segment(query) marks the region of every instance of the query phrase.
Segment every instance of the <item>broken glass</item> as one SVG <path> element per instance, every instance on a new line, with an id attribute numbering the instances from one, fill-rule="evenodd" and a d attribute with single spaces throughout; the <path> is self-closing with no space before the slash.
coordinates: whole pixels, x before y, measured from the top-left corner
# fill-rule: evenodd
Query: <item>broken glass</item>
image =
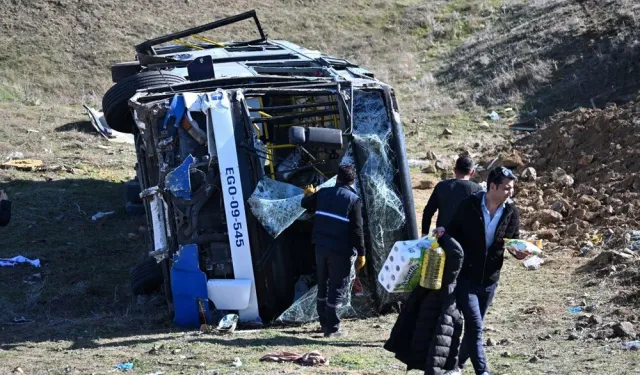
<path id="1" fill-rule="evenodd" d="M 256 218 L 273 238 L 277 238 L 281 233 L 305 213 L 306 210 L 300 206 L 303 195 L 303 190 L 291 184 L 275 180 L 265 176 L 257 185 L 252 195 L 248 200 L 249 207 Z M 318 186 L 318 188 L 335 186 L 335 177 Z"/>
<path id="2" fill-rule="evenodd" d="M 343 157 L 341 164 L 359 165 L 359 177 L 356 183 L 356 188 L 364 202 L 366 227 L 370 240 L 367 258 L 377 276 L 391 248 L 396 241 L 403 239 L 403 228 L 406 219 L 402 200 L 393 182 L 397 170 L 395 157 L 389 145 L 392 134 L 392 126 L 381 91 L 369 91 L 357 90 L 354 96 L 353 123 L 353 141 L 356 147 L 350 144 L 347 152 Z M 349 288 L 352 292 L 339 312 L 342 317 L 364 317 L 376 312 L 381 307 L 402 298 L 401 294 L 397 295 L 391 294 L 375 281 L 375 287 L 367 283 L 354 282 L 357 278 L 353 269 Z M 316 304 L 317 286 L 314 286 L 282 314 L 276 321 L 283 323 L 301 323 L 314 321 L 317 317 Z M 369 281 L 377 278 L 369 277 Z"/>

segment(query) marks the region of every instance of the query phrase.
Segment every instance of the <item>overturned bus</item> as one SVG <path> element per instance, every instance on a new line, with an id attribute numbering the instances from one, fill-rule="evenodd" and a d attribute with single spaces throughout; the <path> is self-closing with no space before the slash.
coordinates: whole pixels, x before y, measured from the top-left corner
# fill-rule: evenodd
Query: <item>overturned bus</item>
<path id="1" fill-rule="evenodd" d="M 128 112 L 109 115 L 103 105 L 110 126 L 134 133 L 138 160 L 137 169 L 149 225 L 149 259 L 132 269 L 132 284 L 139 293 L 150 289 L 160 273 L 176 325 L 193 327 L 216 318 L 218 313 L 237 312 L 242 322 L 305 322 L 315 319 L 315 260 L 311 236 L 313 215 L 300 207 L 304 185 L 333 186 L 339 164 L 350 163 L 357 168 L 356 190 L 362 198 L 368 261 L 366 269 L 353 276 L 352 297 L 341 312 L 346 316 L 363 316 L 380 311 L 403 296 L 388 294 L 376 281 L 377 274 L 393 244 L 399 240 L 418 238 L 417 228 L 399 110 L 392 89 L 355 64 L 289 43 L 266 39 L 254 12 L 248 13 L 149 41 L 137 46 L 139 67 L 111 88 L 123 93 L 133 90 L 121 82 L 133 82 L 138 74 L 154 75 L 153 86 L 136 88 L 127 100 Z M 255 19 L 260 38 L 244 42 L 216 42 L 199 34 L 234 22 L 240 19 Z M 198 36 L 195 43 L 183 42 L 188 36 Z M 158 47 L 179 39 L 180 43 Z M 175 77 L 163 83 L 162 77 Z"/>

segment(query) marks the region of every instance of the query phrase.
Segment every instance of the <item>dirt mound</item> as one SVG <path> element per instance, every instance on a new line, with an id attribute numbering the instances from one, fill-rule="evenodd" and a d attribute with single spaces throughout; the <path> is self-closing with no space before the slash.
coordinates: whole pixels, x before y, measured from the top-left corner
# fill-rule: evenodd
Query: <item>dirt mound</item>
<path id="1" fill-rule="evenodd" d="M 615 299 L 633 303 L 640 302 L 640 175 L 640 151 L 637 146 L 640 136 L 640 103 L 633 102 L 621 107 L 611 105 L 604 109 L 580 109 L 553 117 L 543 129 L 516 142 L 514 152 L 523 160 L 522 167 L 516 168 L 522 178 L 518 184 L 516 199 L 522 213 L 522 226 L 547 242 L 547 250 L 557 248 L 571 249 L 579 256 L 593 257 L 580 271 L 596 277 L 592 279 L 597 285 L 605 279 L 625 288 Z M 506 164 L 503 157 L 498 157 L 498 163 Z"/>
<path id="2" fill-rule="evenodd" d="M 530 177 L 519 186 L 518 203 L 522 207 L 524 223 L 536 230 L 555 229 L 565 245 L 579 245 L 580 241 L 602 242 L 622 238 L 631 230 L 640 228 L 640 151 L 637 147 L 640 136 L 640 104 L 631 103 L 623 107 L 611 106 L 603 110 L 580 109 L 554 117 L 547 126 L 536 134 L 521 139 L 517 144 L 527 167 L 536 169 L 536 178 Z"/>

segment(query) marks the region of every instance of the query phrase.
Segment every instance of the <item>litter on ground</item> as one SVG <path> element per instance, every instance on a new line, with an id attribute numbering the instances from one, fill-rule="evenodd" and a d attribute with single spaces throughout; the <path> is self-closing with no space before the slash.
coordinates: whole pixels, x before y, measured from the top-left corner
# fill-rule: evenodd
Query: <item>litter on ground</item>
<path id="1" fill-rule="evenodd" d="M 272 353 L 267 354 L 260 359 L 260 361 L 273 362 L 283 363 L 284 362 L 291 362 L 296 363 L 303 366 L 310 366 L 323 365 L 328 364 L 328 360 L 323 357 L 320 352 L 314 351 L 301 355 L 297 353 L 293 352 L 284 352 Z"/>
<path id="2" fill-rule="evenodd" d="M 109 211 L 107 212 L 99 212 L 94 215 L 91 217 L 92 221 L 96 221 L 101 218 L 106 216 L 111 215 L 115 213 L 115 211 Z"/>
<path id="3" fill-rule="evenodd" d="M 40 267 L 40 260 L 38 259 L 32 260 L 20 255 L 12 258 L 0 258 L 0 267 L 12 267 L 18 264 L 25 263 L 31 264 L 32 266 L 36 267 Z"/>

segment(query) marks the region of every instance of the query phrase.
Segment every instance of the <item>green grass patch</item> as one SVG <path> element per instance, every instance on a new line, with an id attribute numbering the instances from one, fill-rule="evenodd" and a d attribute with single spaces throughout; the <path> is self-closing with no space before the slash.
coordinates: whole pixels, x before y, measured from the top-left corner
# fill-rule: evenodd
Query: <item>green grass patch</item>
<path id="1" fill-rule="evenodd" d="M 0 102 L 14 102 L 19 100 L 19 96 L 9 87 L 5 85 L 0 84 Z"/>
<path id="2" fill-rule="evenodd" d="M 336 355 L 331 358 L 331 365 L 351 370 L 358 370 L 371 369 L 376 367 L 377 359 L 369 356 L 365 355 L 361 351 L 356 353 L 340 353 Z"/>

